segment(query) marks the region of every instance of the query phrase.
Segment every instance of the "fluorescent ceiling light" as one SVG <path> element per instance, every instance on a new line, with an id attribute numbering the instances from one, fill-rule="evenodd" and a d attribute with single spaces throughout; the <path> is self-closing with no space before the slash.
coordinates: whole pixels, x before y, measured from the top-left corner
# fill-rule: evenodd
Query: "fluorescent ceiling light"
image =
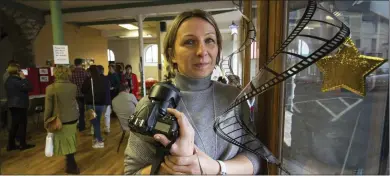
<path id="1" fill-rule="evenodd" d="M 119 26 L 125 28 L 129 30 L 136 30 L 139 28 L 137 26 L 130 24 L 119 24 Z"/>
<path id="2" fill-rule="evenodd" d="M 126 36 L 127 35 L 123 36 L 119 36 L 119 38 L 138 38 L 139 37 L 138 34 L 137 35 L 133 35 L 133 36 L 128 35 Z M 144 35 L 143 38 L 152 38 L 152 35 L 148 34 L 146 35 Z"/>
<path id="3" fill-rule="evenodd" d="M 310 29 L 308 30 L 314 29 L 314 28 L 306 26 L 304 29 Z"/>

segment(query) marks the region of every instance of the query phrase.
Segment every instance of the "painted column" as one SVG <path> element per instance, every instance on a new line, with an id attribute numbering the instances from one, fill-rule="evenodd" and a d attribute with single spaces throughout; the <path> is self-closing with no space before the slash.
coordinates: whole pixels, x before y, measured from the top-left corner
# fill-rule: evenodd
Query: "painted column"
<path id="1" fill-rule="evenodd" d="M 161 36 L 161 32 L 162 32 L 160 28 L 162 27 L 158 28 L 157 27 L 156 33 L 157 31 L 157 36 L 158 52 L 158 81 L 162 81 L 162 59 L 161 55 L 162 53 Z M 160 26 L 165 22 L 160 22 L 159 24 Z"/>
<path id="2" fill-rule="evenodd" d="M 62 21 L 61 6 L 61 1 L 59 0 L 50 0 L 51 21 L 52 25 L 53 43 L 55 45 L 63 45 L 64 43 L 64 37 Z"/>
<path id="3" fill-rule="evenodd" d="M 139 14 L 137 17 L 138 25 L 138 29 L 139 47 L 139 53 L 140 57 L 139 68 L 140 72 L 141 86 L 142 96 L 145 97 L 146 95 L 145 79 L 144 70 L 144 58 L 143 60 L 144 54 L 144 46 L 143 35 L 143 22 L 144 18 L 142 14 Z"/>

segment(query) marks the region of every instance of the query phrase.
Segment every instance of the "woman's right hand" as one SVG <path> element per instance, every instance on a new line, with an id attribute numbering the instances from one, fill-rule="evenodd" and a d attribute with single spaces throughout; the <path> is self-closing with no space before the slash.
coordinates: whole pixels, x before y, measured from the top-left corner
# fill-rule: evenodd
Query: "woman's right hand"
<path id="1" fill-rule="evenodd" d="M 194 137 L 195 133 L 193 128 L 191 124 L 189 123 L 188 118 L 183 114 L 185 113 L 180 112 L 175 109 L 167 108 L 168 112 L 176 117 L 178 122 L 179 128 L 179 136 L 175 142 L 171 147 L 170 151 L 171 155 L 178 156 L 189 156 L 193 155 L 194 151 L 195 144 L 194 143 Z M 157 134 L 155 135 L 154 136 L 155 140 L 159 141 L 162 145 L 166 146 L 171 142 L 165 135 L 161 134 Z"/>
<path id="2" fill-rule="evenodd" d="M 24 71 L 19 71 L 19 76 L 21 79 L 25 79 L 26 78 L 23 72 Z"/>

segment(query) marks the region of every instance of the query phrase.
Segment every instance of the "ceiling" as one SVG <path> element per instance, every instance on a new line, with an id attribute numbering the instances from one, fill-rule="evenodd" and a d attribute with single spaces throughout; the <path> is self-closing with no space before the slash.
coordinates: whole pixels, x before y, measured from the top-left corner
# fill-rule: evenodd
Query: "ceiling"
<path id="1" fill-rule="evenodd" d="M 228 26 L 232 23 L 233 20 L 237 22 L 242 17 L 239 11 L 231 11 L 236 8 L 231 1 L 218 1 L 196 0 L 186 1 L 188 0 L 145 0 L 141 1 L 137 0 L 115 1 L 100 1 L 102 0 L 92 1 L 61 0 L 62 14 L 62 20 L 65 22 L 72 23 L 81 26 L 86 26 L 97 29 L 102 31 L 102 35 L 105 34 L 110 36 L 110 30 L 114 35 L 120 31 L 126 32 L 127 30 L 117 25 L 120 24 L 133 24 L 138 26 L 137 17 L 140 13 L 146 18 L 143 23 L 144 27 L 153 31 L 159 27 L 159 21 L 165 21 L 168 23 L 172 20 L 174 16 L 183 11 L 194 9 L 201 9 L 221 14 L 214 15 L 219 27 L 223 30 L 228 30 Z M 46 22 L 50 22 L 50 1 L 46 0 L 33 1 L 27 0 L 14 0 L 14 2 L 28 6 L 42 11 L 45 15 Z M 229 10 L 231 12 L 225 12 Z"/>
<path id="2" fill-rule="evenodd" d="M 108 31 L 109 30 L 127 30 L 123 28 L 116 24 L 108 24 L 106 25 L 92 25 L 87 27 L 91 27 L 96 29 Z M 156 28 L 158 25 L 158 23 L 154 22 L 143 22 L 143 27 L 146 28 Z M 137 26 L 139 25 L 136 23 L 129 23 L 134 25 Z"/>
<path id="3" fill-rule="evenodd" d="M 120 1 L 86 1 L 64 0 L 61 1 L 62 15 L 62 20 L 66 22 L 87 22 L 100 21 L 124 19 L 133 19 L 137 17 L 137 15 L 142 14 L 145 16 L 156 16 L 154 17 L 170 15 L 171 16 L 186 10 L 198 8 L 209 11 L 223 10 L 230 9 L 234 9 L 234 4 L 230 1 L 218 1 L 196 0 L 189 1 L 185 0 L 148 0 L 138 1 L 134 0 Z M 28 6 L 42 11 L 45 15 L 46 21 L 50 21 L 50 1 L 46 0 L 33 1 L 25 0 L 13 0 L 14 2 Z"/>
<path id="4" fill-rule="evenodd" d="M 124 4 L 141 2 L 150 1 L 150 0 L 141 1 L 139 0 L 134 0 L 128 1 L 130 0 L 120 1 L 94 1 L 90 0 L 90 1 L 70 0 L 65 0 L 67 1 L 62 0 L 61 3 L 62 8 L 75 8 L 86 7 L 101 6 L 117 4 Z M 36 1 L 28 0 L 14 0 L 15 2 L 23 4 L 40 10 L 50 10 L 50 1 L 48 0 L 34 0 Z"/>

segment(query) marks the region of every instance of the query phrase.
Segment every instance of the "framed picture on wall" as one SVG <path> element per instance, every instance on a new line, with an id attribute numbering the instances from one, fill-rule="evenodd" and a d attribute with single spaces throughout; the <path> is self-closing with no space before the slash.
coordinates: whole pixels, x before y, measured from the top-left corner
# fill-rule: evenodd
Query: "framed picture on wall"
<path id="1" fill-rule="evenodd" d="M 39 74 L 45 75 L 48 74 L 48 69 L 44 68 L 40 68 L 39 70 Z"/>
<path id="2" fill-rule="evenodd" d="M 47 76 L 40 76 L 40 82 L 49 82 L 49 77 Z"/>

